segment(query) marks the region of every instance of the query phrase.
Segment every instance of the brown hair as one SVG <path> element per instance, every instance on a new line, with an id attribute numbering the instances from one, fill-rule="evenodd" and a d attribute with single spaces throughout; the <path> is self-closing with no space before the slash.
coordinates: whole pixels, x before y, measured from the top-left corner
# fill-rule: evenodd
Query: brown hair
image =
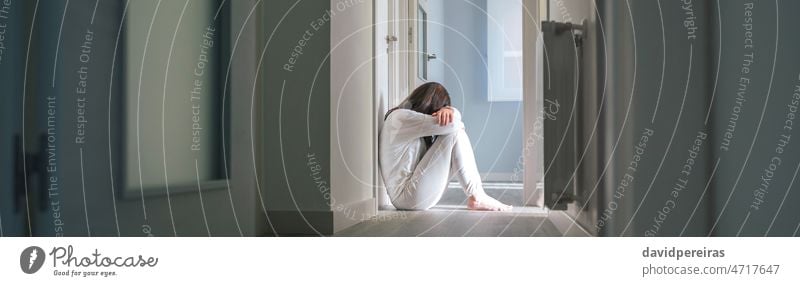
<path id="1" fill-rule="evenodd" d="M 390 113 L 402 107 L 421 113 L 430 115 L 444 107 L 452 105 L 451 104 L 449 93 L 443 85 L 437 82 L 427 82 L 416 88 L 401 104 L 401 106 L 395 107 L 389 110 L 386 114 L 384 119 L 386 120 Z M 432 136 L 428 136 L 423 138 L 427 147 L 430 148 L 434 140 Z"/>
<path id="2" fill-rule="evenodd" d="M 451 101 L 449 95 L 449 93 L 443 85 L 437 82 L 427 82 L 416 88 L 403 102 L 408 104 L 406 107 L 411 110 L 421 113 L 428 114 L 432 114 L 442 108 L 451 105 Z M 389 110 L 384 117 L 387 119 L 390 113 L 400 108 L 399 106 Z"/>

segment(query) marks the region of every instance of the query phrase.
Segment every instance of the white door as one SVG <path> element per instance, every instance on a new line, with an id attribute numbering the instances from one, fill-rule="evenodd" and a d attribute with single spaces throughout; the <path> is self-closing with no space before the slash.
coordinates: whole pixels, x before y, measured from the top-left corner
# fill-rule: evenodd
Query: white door
<path id="1" fill-rule="evenodd" d="M 394 107 L 402 101 L 416 87 L 428 81 L 429 61 L 435 59 L 436 55 L 429 52 L 428 47 L 428 0 L 412 0 L 408 1 L 394 0 L 388 0 L 386 9 L 385 33 L 381 28 L 383 14 L 375 18 L 378 25 L 376 31 L 380 33 L 376 39 L 378 68 L 383 68 L 381 55 L 385 52 L 386 75 L 388 95 L 388 108 Z M 381 9 L 382 5 L 375 8 Z"/>
<path id="2" fill-rule="evenodd" d="M 427 0 L 389 0 L 376 2 L 375 11 L 375 57 L 376 61 L 375 68 L 375 85 L 377 100 L 376 125 L 379 130 L 382 126 L 383 117 L 386 111 L 397 106 L 414 88 L 427 81 L 428 73 L 428 61 L 434 59 L 436 55 L 430 55 L 427 50 L 428 41 L 427 30 L 428 23 L 427 14 L 428 9 Z M 379 206 L 388 206 L 390 203 L 381 182 L 376 190 Z"/>
<path id="3" fill-rule="evenodd" d="M 394 0 L 389 0 L 387 7 L 386 34 L 380 38 L 386 40 L 388 90 L 389 90 L 388 102 L 389 108 L 396 106 L 415 88 L 428 80 L 429 61 L 435 59 L 437 55 L 429 53 L 428 48 L 428 0 L 412 0 L 408 1 Z M 376 55 L 380 54 L 379 50 Z"/>
<path id="4" fill-rule="evenodd" d="M 428 0 L 412 0 L 408 2 L 407 12 L 409 17 L 407 22 L 408 28 L 408 58 L 409 90 L 413 90 L 416 87 L 428 81 L 429 77 L 429 61 L 435 59 L 437 55 L 430 53 L 428 46 L 428 28 L 429 24 L 428 13 Z"/>

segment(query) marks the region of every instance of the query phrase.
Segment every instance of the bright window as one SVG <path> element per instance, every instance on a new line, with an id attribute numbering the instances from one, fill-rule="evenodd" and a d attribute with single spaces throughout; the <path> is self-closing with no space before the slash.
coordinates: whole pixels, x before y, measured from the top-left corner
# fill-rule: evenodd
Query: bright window
<path id="1" fill-rule="evenodd" d="M 487 11 L 488 15 L 487 28 L 487 51 L 488 73 L 488 101 L 522 101 L 522 50 L 523 46 L 522 39 L 522 22 L 523 10 L 521 1 L 495 0 L 487 0 Z"/>

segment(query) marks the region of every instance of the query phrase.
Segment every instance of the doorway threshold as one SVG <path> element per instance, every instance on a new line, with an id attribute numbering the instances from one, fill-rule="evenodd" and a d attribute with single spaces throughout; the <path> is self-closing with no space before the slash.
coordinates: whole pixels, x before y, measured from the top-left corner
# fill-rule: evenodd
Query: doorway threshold
<path id="1" fill-rule="evenodd" d="M 451 205 L 441 204 L 425 211 L 404 211 L 389 209 L 379 211 L 377 216 L 334 234 L 334 236 L 379 237 L 410 237 L 414 236 L 433 237 L 525 237 L 562 236 L 563 234 L 551 219 L 554 213 L 540 207 L 517 207 L 509 212 L 472 211 L 467 209 L 464 205 Z"/>

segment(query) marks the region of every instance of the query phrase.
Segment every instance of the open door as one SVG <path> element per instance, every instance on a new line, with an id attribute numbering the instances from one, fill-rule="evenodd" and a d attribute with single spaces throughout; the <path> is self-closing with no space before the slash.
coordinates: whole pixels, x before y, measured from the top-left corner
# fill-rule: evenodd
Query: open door
<path id="1" fill-rule="evenodd" d="M 429 77 L 429 61 L 437 58 L 436 54 L 429 53 L 428 44 L 428 28 L 429 24 L 428 15 L 428 0 L 412 0 L 408 2 L 408 9 L 409 21 L 407 21 L 408 26 L 408 53 L 409 91 L 428 81 Z"/>
<path id="2" fill-rule="evenodd" d="M 376 4 L 376 49 L 375 53 L 376 63 L 376 91 L 381 100 L 385 100 L 386 107 L 389 109 L 396 106 L 416 87 L 428 81 L 429 61 L 437 58 L 436 54 L 429 53 L 428 44 L 428 0 L 412 0 L 408 1 L 396 0 L 389 0 L 384 3 Z"/>
<path id="3" fill-rule="evenodd" d="M 387 59 L 386 63 L 387 73 L 388 105 L 390 109 L 400 103 L 413 89 L 429 80 L 429 62 L 437 58 L 436 54 L 429 52 L 429 35 L 428 0 L 412 0 L 408 1 L 396 0 L 388 0 L 385 9 L 382 5 L 375 7 L 389 11 L 386 20 L 386 32 L 376 37 L 380 44 L 385 41 Z M 382 51 L 376 51 L 376 56 L 380 57 Z M 382 31 L 379 24 L 378 32 Z"/>

